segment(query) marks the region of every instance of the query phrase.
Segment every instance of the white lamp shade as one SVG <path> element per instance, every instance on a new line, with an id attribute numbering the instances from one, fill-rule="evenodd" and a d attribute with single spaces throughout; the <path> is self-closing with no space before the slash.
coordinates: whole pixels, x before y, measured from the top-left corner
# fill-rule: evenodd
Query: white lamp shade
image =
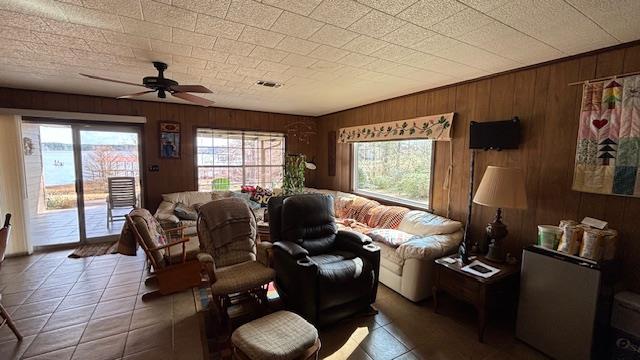
<path id="1" fill-rule="evenodd" d="M 527 209 L 527 202 L 524 177 L 523 173 L 520 169 L 492 166 L 488 166 L 477 190 L 473 200 L 474 203 L 489 207 L 523 209 Z"/>

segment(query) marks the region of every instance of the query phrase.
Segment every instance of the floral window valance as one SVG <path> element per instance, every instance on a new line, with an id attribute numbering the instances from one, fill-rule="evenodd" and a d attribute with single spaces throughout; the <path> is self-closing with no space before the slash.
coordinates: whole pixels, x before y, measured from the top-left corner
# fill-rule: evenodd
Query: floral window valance
<path id="1" fill-rule="evenodd" d="M 450 141 L 451 124 L 453 119 L 454 113 L 450 113 L 420 117 L 411 119 L 343 128 L 339 129 L 337 143 L 359 142 L 389 140 L 408 139 L 430 139 L 438 141 Z"/>

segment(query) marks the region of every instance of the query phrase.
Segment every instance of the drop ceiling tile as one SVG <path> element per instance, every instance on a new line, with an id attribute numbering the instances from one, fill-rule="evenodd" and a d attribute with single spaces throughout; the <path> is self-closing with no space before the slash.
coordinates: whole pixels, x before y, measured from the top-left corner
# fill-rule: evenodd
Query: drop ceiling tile
<path id="1" fill-rule="evenodd" d="M 270 31 L 248 26 L 246 26 L 242 32 L 238 40 L 249 43 L 263 46 L 273 48 L 281 41 L 285 38 L 285 35 Z"/>
<path id="2" fill-rule="evenodd" d="M 86 8 L 64 3 L 58 3 L 57 5 L 63 12 L 67 20 L 70 22 L 82 25 L 90 26 L 110 30 L 119 31 L 123 30 L 118 16 L 113 14 L 108 14 L 101 11 Z"/>
<path id="3" fill-rule="evenodd" d="M 346 28 L 368 13 L 371 9 L 352 0 L 325 0 L 314 9 L 310 16 L 315 19 L 341 27 Z"/>
<path id="4" fill-rule="evenodd" d="M 332 47 L 325 45 L 321 45 L 312 52 L 309 56 L 329 61 L 335 62 L 349 54 L 351 52 L 341 49 Z"/>
<path id="5" fill-rule="evenodd" d="M 207 70 L 211 70 L 226 73 L 233 73 L 238 69 L 238 65 L 225 64 L 213 61 L 209 61 L 206 68 Z"/>
<path id="6" fill-rule="evenodd" d="M 224 18 L 231 2 L 231 0 L 172 0 L 172 4 L 173 6 L 189 10 L 194 12 L 201 13 L 222 18 Z"/>
<path id="7" fill-rule="evenodd" d="M 35 51 L 30 48 L 39 45 L 47 46 L 45 44 L 40 41 L 39 43 L 25 43 L 21 41 L 17 40 L 9 39 L 3 39 L 0 43 L 0 49 L 13 50 L 21 50 L 29 52 L 33 51 Z M 28 44 L 33 44 L 31 45 Z"/>
<path id="8" fill-rule="evenodd" d="M 193 31 L 195 29 L 197 14 L 194 12 L 148 0 L 140 0 L 145 21 L 156 23 L 167 26 L 175 27 Z"/>
<path id="9" fill-rule="evenodd" d="M 396 15 L 418 1 L 416 0 L 358 0 L 358 2 L 392 15 Z"/>
<path id="10" fill-rule="evenodd" d="M 248 44 L 243 42 L 221 38 L 218 38 L 213 48 L 214 50 L 226 52 L 230 54 L 246 56 L 250 54 L 256 46 L 252 44 Z"/>
<path id="11" fill-rule="evenodd" d="M 436 35 L 436 33 L 413 24 L 407 22 L 407 24 L 388 34 L 381 38 L 382 40 L 398 45 L 409 47 L 429 37 Z"/>
<path id="12" fill-rule="evenodd" d="M 249 56 L 252 57 L 271 61 L 278 62 L 282 61 L 289 53 L 285 51 L 257 46 L 256 46 Z"/>
<path id="13" fill-rule="evenodd" d="M 376 10 L 371 11 L 348 28 L 350 30 L 369 36 L 379 38 L 390 33 L 404 25 L 406 22 L 384 13 Z"/>
<path id="14" fill-rule="evenodd" d="M 376 60 L 370 63 L 363 66 L 362 67 L 362 68 L 370 71 L 383 72 L 388 70 L 398 65 L 397 63 L 386 60 L 380 59 L 376 59 Z"/>
<path id="15" fill-rule="evenodd" d="M 476 47 L 466 44 L 459 44 L 461 45 L 439 51 L 437 55 L 444 58 L 478 68 L 490 72 L 501 71 L 497 69 L 510 69 L 519 65 L 517 62 L 508 59 L 491 53 Z"/>
<path id="16" fill-rule="evenodd" d="M 343 65 L 333 62 L 321 60 L 320 60 L 308 67 L 310 69 L 324 72 L 325 76 L 330 76 L 330 73 L 342 67 L 343 67 Z"/>
<path id="17" fill-rule="evenodd" d="M 173 58 L 172 66 L 186 66 L 192 68 L 205 69 L 207 64 L 207 60 L 196 58 L 178 55 L 174 55 Z"/>
<path id="18" fill-rule="evenodd" d="M 225 80 L 231 82 L 239 82 L 243 80 L 244 80 L 245 76 L 239 74 L 233 73 L 219 72 L 216 76 L 216 78 L 223 80 Z"/>
<path id="19" fill-rule="evenodd" d="M 229 64 L 234 65 L 238 65 L 247 68 L 255 68 L 262 60 L 259 59 L 236 55 L 230 55 L 227 60 L 226 62 Z"/>
<path id="20" fill-rule="evenodd" d="M 25 29 L 19 28 L 0 25 L 0 38 L 33 42 L 42 42 L 32 31 Z M 2 41 L 0 39 L 0 44 Z"/>
<path id="21" fill-rule="evenodd" d="M 636 40 L 640 37 L 640 23 L 637 16 L 640 12 L 640 1 L 634 0 L 619 1 L 611 0 L 566 0 L 584 14 L 591 18 L 610 34 L 619 40 L 624 42 Z"/>
<path id="22" fill-rule="evenodd" d="M 453 15 L 458 12 L 468 8 L 455 0 L 420 0 L 405 10 L 398 14 L 399 18 L 406 20 L 420 26 L 427 28 Z"/>
<path id="23" fill-rule="evenodd" d="M 389 43 L 363 35 L 361 35 L 343 46 L 343 50 L 344 49 L 356 52 L 367 55 L 369 55 L 387 45 Z"/>
<path id="24" fill-rule="evenodd" d="M 270 5 L 289 11 L 297 13 L 303 15 L 309 15 L 316 6 L 322 2 L 322 0 L 262 0 L 263 3 Z"/>
<path id="25" fill-rule="evenodd" d="M 190 31 L 177 28 L 173 28 L 171 32 L 172 34 L 172 41 L 175 43 L 197 47 L 209 49 L 213 48 L 217 37 L 197 33 Z"/>
<path id="26" fill-rule="evenodd" d="M 271 28 L 271 30 L 305 39 L 309 37 L 323 26 L 323 23 L 300 15 L 284 11 Z"/>
<path id="27" fill-rule="evenodd" d="M 116 14 L 138 19 L 143 19 L 139 0 L 82 0 L 83 5 L 84 7 L 102 11 L 108 13 Z"/>
<path id="28" fill-rule="evenodd" d="M 417 53 L 417 51 L 408 48 L 393 44 L 390 44 L 371 54 L 371 55 L 379 58 L 391 61 L 396 61 L 407 56 Z"/>
<path id="29" fill-rule="evenodd" d="M 370 56 L 364 55 L 357 53 L 349 53 L 348 55 L 340 59 L 338 62 L 342 64 L 353 66 L 357 67 L 366 65 L 376 60 L 376 58 Z"/>
<path id="30" fill-rule="evenodd" d="M 296 54 L 289 54 L 280 62 L 283 64 L 292 66 L 303 67 L 307 67 L 311 65 L 317 61 L 317 60 L 312 58 Z"/>
<path id="31" fill-rule="evenodd" d="M 461 2 L 481 12 L 485 13 L 504 5 L 514 0 L 458 0 Z"/>
<path id="32" fill-rule="evenodd" d="M 309 39 L 310 40 L 320 43 L 336 47 L 341 47 L 358 36 L 358 34 L 335 26 L 334 25 L 326 24 L 319 30 L 312 35 Z"/>
<path id="33" fill-rule="evenodd" d="M 240 23 L 264 29 L 269 29 L 280 15 L 283 11 L 280 9 L 262 4 L 251 0 L 233 0 L 227 12 L 226 19 Z"/>
<path id="34" fill-rule="evenodd" d="M 159 61 L 164 62 L 171 65 L 173 61 L 172 55 L 166 52 L 162 52 L 146 50 L 142 49 L 132 49 L 137 60 L 149 63 L 153 61 Z"/>
<path id="35" fill-rule="evenodd" d="M 98 53 L 96 52 L 77 49 L 72 49 L 73 53 L 78 57 L 82 59 L 87 60 L 98 62 L 117 63 L 117 56 L 110 54 Z"/>
<path id="36" fill-rule="evenodd" d="M 255 81 L 259 80 L 259 79 L 268 71 L 259 69 L 241 67 L 236 70 L 236 74 L 237 74 L 252 78 L 255 78 Z"/>
<path id="37" fill-rule="evenodd" d="M 118 56 L 125 56 L 134 57 L 133 52 L 130 47 L 122 45 L 111 44 L 104 42 L 89 42 L 89 45 L 93 51 L 100 53 L 108 54 L 112 54 Z"/>
<path id="38" fill-rule="evenodd" d="M 120 19 L 124 29 L 124 32 L 129 34 L 161 40 L 167 41 L 171 41 L 171 28 L 165 25 L 161 25 L 129 18 L 124 16 Z"/>
<path id="39" fill-rule="evenodd" d="M 103 34 L 106 40 L 110 43 L 128 46 L 135 48 L 150 50 L 151 48 L 150 43 L 148 38 L 141 37 L 122 33 L 116 32 L 107 31 L 103 31 Z"/>
<path id="40" fill-rule="evenodd" d="M 25 43 L 29 50 L 37 53 L 42 54 L 63 58 L 68 57 L 75 57 L 75 55 L 70 48 L 66 47 L 54 46 L 45 44 L 37 43 Z"/>
<path id="41" fill-rule="evenodd" d="M 441 34 L 456 38 L 462 35 L 472 31 L 491 22 L 495 22 L 496 21 L 480 12 L 471 8 L 467 8 L 432 26 L 430 29 Z"/>
<path id="42" fill-rule="evenodd" d="M 279 72 L 281 73 L 289 69 L 289 66 L 280 63 L 264 60 L 257 65 L 257 68 L 271 72 Z"/>
<path id="43" fill-rule="evenodd" d="M 215 51 L 210 49 L 206 49 L 197 47 L 193 47 L 192 52 L 192 57 L 209 60 L 217 62 L 224 63 L 231 54 L 221 51 Z"/>
<path id="44" fill-rule="evenodd" d="M 291 75 L 283 74 L 282 72 L 274 71 L 270 71 L 272 72 L 268 72 L 264 75 L 264 79 L 277 82 L 283 83 L 287 84 L 285 83 L 294 76 Z"/>
<path id="45" fill-rule="evenodd" d="M 435 54 L 440 51 L 457 46 L 461 44 L 461 42 L 455 39 L 444 36 L 439 34 L 426 38 L 426 39 L 411 46 L 411 48 L 427 53 Z"/>
<path id="46" fill-rule="evenodd" d="M 57 7 L 56 1 L 50 0 L 33 0 L 27 1 L 5 0 L 0 2 L 0 9 L 23 14 L 46 18 L 57 19 L 55 20 L 65 21 L 66 17 L 61 9 Z"/>
<path id="47" fill-rule="evenodd" d="M 218 73 L 218 71 L 213 69 L 202 69 L 191 67 L 192 68 L 188 68 L 187 73 L 188 74 L 192 76 L 199 76 L 202 78 L 215 78 Z M 234 67 L 230 72 L 236 71 Z"/>
<path id="48" fill-rule="evenodd" d="M 196 32 L 209 35 L 222 37 L 234 40 L 238 39 L 244 28 L 244 25 L 210 16 L 201 14 L 197 14 L 197 21 L 195 29 Z"/>
<path id="49" fill-rule="evenodd" d="M 46 23 L 45 23 L 44 19 L 34 16 L 27 15 L 8 11 L 0 10 L 0 22 L 2 25 L 21 28 L 30 30 L 43 31 L 45 32 L 50 30 Z"/>
<path id="50" fill-rule="evenodd" d="M 66 36 L 51 34 L 47 33 L 35 32 L 36 36 L 43 42 L 48 45 L 58 46 L 86 50 L 90 50 L 90 48 L 85 40 L 79 38 L 75 38 Z"/>
<path id="51" fill-rule="evenodd" d="M 320 46 L 319 44 L 312 42 L 289 36 L 288 36 L 277 45 L 276 48 L 282 50 L 302 55 L 307 55 Z"/>
<path id="52" fill-rule="evenodd" d="M 593 43 L 613 43 L 617 41 L 597 25 L 570 5 L 563 1 L 551 0 L 515 0 L 486 14 L 539 40 L 544 42 L 562 51 L 570 54 L 591 48 Z"/>
<path id="53" fill-rule="evenodd" d="M 50 19 L 46 19 L 45 21 L 48 25 L 49 29 L 44 32 L 67 36 L 80 38 L 84 39 L 88 41 L 100 41 L 104 42 L 105 40 L 100 29 L 93 27 L 86 26 L 67 22 L 62 22 Z"/>

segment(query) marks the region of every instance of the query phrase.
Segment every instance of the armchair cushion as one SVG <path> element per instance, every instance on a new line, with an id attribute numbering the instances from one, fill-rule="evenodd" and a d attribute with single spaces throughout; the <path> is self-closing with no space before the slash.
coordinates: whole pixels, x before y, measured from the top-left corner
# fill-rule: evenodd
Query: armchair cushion
<path id="1" fill-rule="evenodd" d="M 275 271 L 267 267 L 256 261 L 249 261 L 216 269 L 216 280 L 211 286 L 213 295 L 226 295 L 234 293 L 247 291 L 268 283 L 272 281 L 275 276 Z"/>
<path id="2" fill-rule="evenodd" d="M 462 223 L 430 213 L 422 211 L 412 210 L 407 213 L 398 227 L 397 229 L 411 234 L 424 236 L 454 233 L 462 228 Z"/>
<path id="3" fill-rule="evenodd" d="M 140 208 L 132 210 L 129 214 L 136 228 L 157 264 L 160 265 L 164 264 L 164 251 L 160 250 L 150 250 L 166 244 L 167 244 L 168 240 L 166 235 L 160 224 L 156 219 L 148 210 Z"/>
<path id="4" fill-rule="evenodd" d="M 416 236 L 399 230 L 389 229 L 372 229 L 366 234 L 374 241 L 386 244 L 393 247 L 397 247 L 405 243 Z"/>
<path id="5" fill-rule="evenodd" d="M 347 303 L 362 297 L 362 293 L 367 293 L 370 289 L 374 276 L 371 263 L 351 254 L 351 258 L 318 264 L 318 309 L 323 310 Z M 315 260 L 313 256 L 311 259 Z"/>

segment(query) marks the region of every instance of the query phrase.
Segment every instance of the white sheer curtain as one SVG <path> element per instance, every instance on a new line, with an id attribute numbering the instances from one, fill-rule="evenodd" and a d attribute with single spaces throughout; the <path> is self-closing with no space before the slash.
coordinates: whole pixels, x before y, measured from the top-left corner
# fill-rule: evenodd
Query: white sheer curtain
<path id="1" fill-rule="evenodd" d="M 27 223 L 28 219 L 25 218 L 26 194 L 26 187 L 24 173 L 21 128 L 21 117 L 13 115 L 0 115 L 0 218 L 4 219 L 6 213 L 12 213 L 12 229 L 6 252 L 6 255 L 31 253 L 33 249 L 29 241 L 27 233 Z"/>

